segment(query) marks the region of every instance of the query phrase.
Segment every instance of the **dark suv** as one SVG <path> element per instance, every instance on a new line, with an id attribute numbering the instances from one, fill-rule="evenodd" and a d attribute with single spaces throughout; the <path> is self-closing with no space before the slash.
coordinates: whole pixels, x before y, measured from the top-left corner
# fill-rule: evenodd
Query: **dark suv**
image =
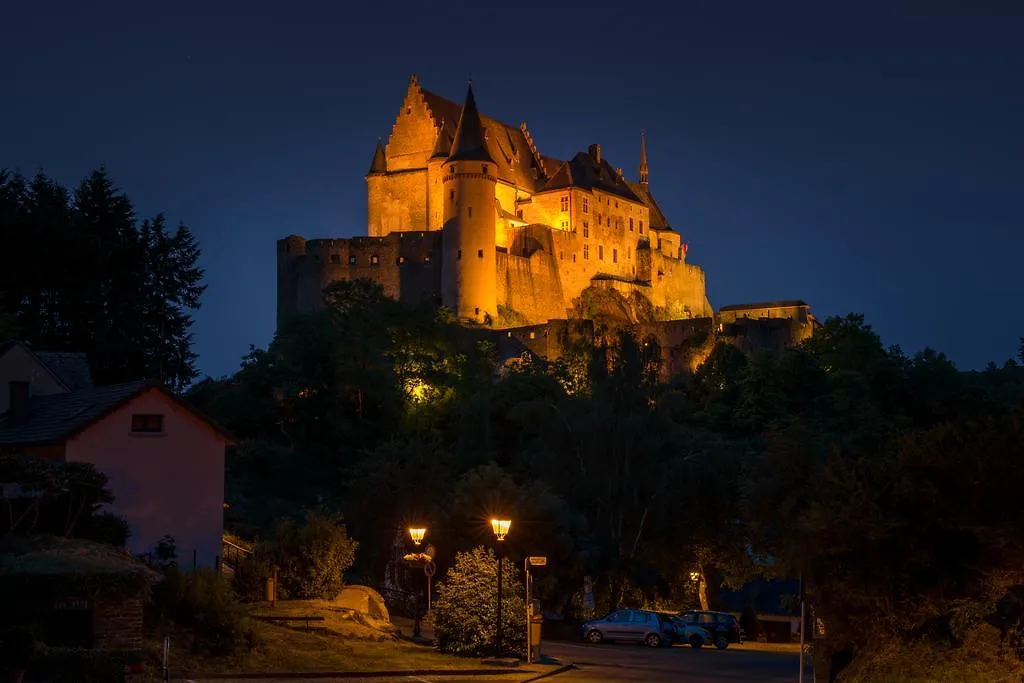
<path id="1" fill-rule="evenodd" d="M 711 634 L 713 644 L 719 649 L 726 649 L 730 643 L 742 643 L 741 630 L 737 619 L 732 615 L 727 613 L 710 611 L 695 611 L 681 613 L 681 618 L 689 625 L 702 628 Z"/>

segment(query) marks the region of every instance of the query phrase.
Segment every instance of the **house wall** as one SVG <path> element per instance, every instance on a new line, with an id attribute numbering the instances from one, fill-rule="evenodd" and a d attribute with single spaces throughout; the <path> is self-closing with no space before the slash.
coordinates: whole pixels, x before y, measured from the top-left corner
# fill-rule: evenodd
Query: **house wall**
<path id="1" fill-rule="evenodd" d="M 67 392 L 66 390 L 52 374 L 21 345 L 13 345 L 0 359 L 0 415 L 9 409 L 10 395 L 9 382 L 30 382 L 30 396 L 41 396 Z"/>
<path id="2" fill-rule="evenodd" d="M 212 566 L 220 553 L 223 523 L 225 460 L 225 440 L 208 425 L 155 389 L 151 389 L 68 441 L 66 447 L 67 460 L 91 463 L 107 476 L 116 499 L 109 510 L 127 517 L 132 532 L 126 546 L 134 553 L 148 552 L 165 533 L 174 537 L 182 566 L 190 565 L 194 549 L 199 565 Z M 164 433 L 138 434 L 131 431 L 132 415 L 139 413 L 164 415 Z"/>

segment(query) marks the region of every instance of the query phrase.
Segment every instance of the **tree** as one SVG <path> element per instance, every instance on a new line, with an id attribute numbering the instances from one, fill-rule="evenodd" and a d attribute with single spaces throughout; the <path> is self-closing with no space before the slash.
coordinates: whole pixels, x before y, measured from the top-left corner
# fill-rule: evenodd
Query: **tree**
<path id="1" fill-rule="evenodd" d="M 437 584 L 437 596 L 434 602 L 436 646 L 441 652 L 464 655 L 478 655 L 494 652 L 497 629 L 497 559 L 494 552 L 481 546 L 470 551 L 457 553 L 453 567 L 447 573 L 445 579 Z M 514 562 L 505 561 L 502 567 L 502 619 L 501 626 L 503 654 L 522 655 L 525 651 L 526 608 L 521 578 Z"/>
<path id="2" fill-rule="evenodd" d="M 349 538 L 341 517 L 308 509 L 301 527 L 288 519 L 278 526 L 267 554 L 268 559 L 279 567 L 279 579 L 283 594 L 292 599 L 317 599 L 334 600 L 342 590 L 344 573 L 353 564 L 358 543 Z"/>

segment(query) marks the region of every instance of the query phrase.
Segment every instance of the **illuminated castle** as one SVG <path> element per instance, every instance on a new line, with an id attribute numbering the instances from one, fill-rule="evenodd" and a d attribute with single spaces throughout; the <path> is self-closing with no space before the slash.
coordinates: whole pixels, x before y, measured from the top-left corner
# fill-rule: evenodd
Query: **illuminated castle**
<path id="1" fill-rule="evenodd" d="M 597 144 L 565 161 L 540 154 L 525 123 L 514 127 L 480 114 L 470 85 L 463 106 L 423 89 L 414 75 L 385 147 L 379 141 L 367 176 L 368 220 L 367 237 L 307 240 L 294 235 L 278 241 L 278 320 L 290 312 L 310 310 L 320 305 L 322 289 L 332 281 L 364 277 L 379 282 L 390 296 L 407 301 L 433 296 L 463 318 L 503 328 L 573 317 L 585 289 L 613 289 L 627 301 L 642 302 L 661 320 L 714 317 L 706 295 L 704 270 L 686 262 L 687 245 L 669 224 L 650 191 L 645 141 L 642 134 L 637 182 L 629 180 L 603 156 Z"/>

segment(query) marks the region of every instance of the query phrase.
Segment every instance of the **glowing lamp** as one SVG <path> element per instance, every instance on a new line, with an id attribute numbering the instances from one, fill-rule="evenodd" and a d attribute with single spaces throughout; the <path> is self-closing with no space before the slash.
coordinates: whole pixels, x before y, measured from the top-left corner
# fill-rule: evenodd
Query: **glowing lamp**
<path id="1" fill-rule="evenodd" d="M 511 520 L 506 520 L 490 519 L 492 529 L 498 541 L 503 541 L 507 535 L 509 531 L 511 523 Z"/>
<path id="2" fill-rule="evenodd" d="M 408 530 L 411 538 L 415 545 L 419 545 L 422 541 L 424 537 L 426 532 L 426 528 L 409 528 Z"/>

